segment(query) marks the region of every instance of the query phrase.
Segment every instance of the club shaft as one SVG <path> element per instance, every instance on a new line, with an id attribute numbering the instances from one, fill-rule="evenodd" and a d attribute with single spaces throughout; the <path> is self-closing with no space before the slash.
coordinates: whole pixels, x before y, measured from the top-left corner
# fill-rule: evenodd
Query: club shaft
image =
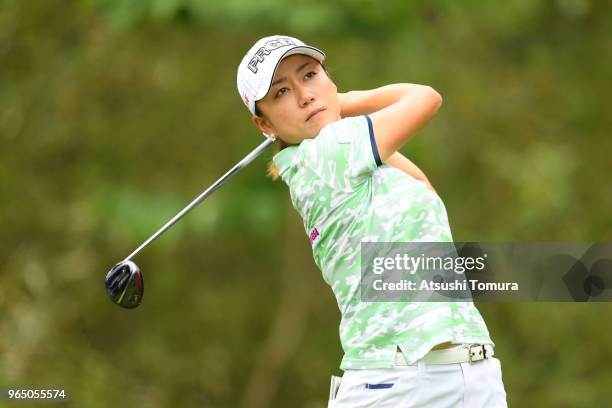
<path id="1" fill-rule="evenodd" d="M 268 147 L 275 142 L 270 139 L 267 139 L 262 143 L 233 167 L 182 210 L 155 233 L 142 244 L 124 260 L 124 262 L 130 260 L 151 243 L 171 227 L 190 211 L 198 205 L 224 183 L 262 153 Z"/>

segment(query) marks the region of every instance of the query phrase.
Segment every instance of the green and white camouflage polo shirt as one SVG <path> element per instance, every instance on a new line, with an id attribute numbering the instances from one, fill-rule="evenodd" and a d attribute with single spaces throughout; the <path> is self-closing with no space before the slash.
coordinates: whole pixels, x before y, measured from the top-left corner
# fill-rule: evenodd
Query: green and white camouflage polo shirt
<path id="1" fill-rule="evenodd" d="M 482 316 L 472 302 L 361 302 L 359 287 L 361 272 L 360 244 L 364 242 L 453 242 L 445 207 L 440 197 L 419 181 L 400 170 L 380 162 L 369 116 L 347 118 L 326 125 L 314 139 L 306 139 L 297 146 L 287 147 L 275 155 L 273 159 L 283 180 L 289 187 L 293 205 L 303 219 L 306 233 L 311 243 L 315 262 L 322 272 L 323 277 L 333 290 L 341 313 L 340 336 L 344 354 L 340 369 L 388 368 L 393 366 L 397 345 L 410 363 L 424 356 L 435 345 L 444 342 L 493 344 Z"/>

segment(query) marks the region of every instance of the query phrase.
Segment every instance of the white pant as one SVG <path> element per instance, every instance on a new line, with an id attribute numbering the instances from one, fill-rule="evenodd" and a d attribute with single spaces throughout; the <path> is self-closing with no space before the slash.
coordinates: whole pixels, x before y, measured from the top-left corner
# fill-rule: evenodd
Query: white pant
<path id="1" fill-rule="evenodd" d="M 329 401 L 328 408 L 414 408 L 418 407 L 437 408 L 490 408 L 507 407 L 506 394 L 502 380 L 501 365 L 497 358 L 492 357 L 472 363 L 427 364 L 421 360 L 414 366 L 395 366 L 391 368 L 376 369 L 346 370 L 335 399 Z"/>

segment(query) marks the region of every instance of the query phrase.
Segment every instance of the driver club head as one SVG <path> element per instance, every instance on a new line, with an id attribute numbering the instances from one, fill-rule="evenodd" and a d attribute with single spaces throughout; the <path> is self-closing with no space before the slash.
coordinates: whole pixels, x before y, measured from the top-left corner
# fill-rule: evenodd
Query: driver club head
<path id="1" fill-rule="evenodd" d="M 113 302 L 122 307 L 130 309 L 135 308 L 141 303 L 144 291 L 144 284 L 142 275 L 138 266 L 133 261 L 122 261 L 116 265 L 106 274 L 105 281 L 105 285 L 107 293 Z"/>

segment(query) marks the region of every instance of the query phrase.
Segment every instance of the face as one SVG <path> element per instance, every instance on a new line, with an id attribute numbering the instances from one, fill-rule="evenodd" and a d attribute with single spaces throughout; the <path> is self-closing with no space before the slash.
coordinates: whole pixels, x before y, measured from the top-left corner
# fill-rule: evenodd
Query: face
<path id="1" fill-rule="evenodd" d="M 307 138 L 314 138 L 325 125 L 340 119 L 340 104 L 337 93 L 337 88 L 318 61 L 308 56 L 297 54 L 283 59 L 276 71 L 270 89 L 264 98 L 257 102 L 257 106 L 263 117 L 253 116 L 252 120 L 265 134 L 277 136 L 289 144 L 297 144 Z"/>

